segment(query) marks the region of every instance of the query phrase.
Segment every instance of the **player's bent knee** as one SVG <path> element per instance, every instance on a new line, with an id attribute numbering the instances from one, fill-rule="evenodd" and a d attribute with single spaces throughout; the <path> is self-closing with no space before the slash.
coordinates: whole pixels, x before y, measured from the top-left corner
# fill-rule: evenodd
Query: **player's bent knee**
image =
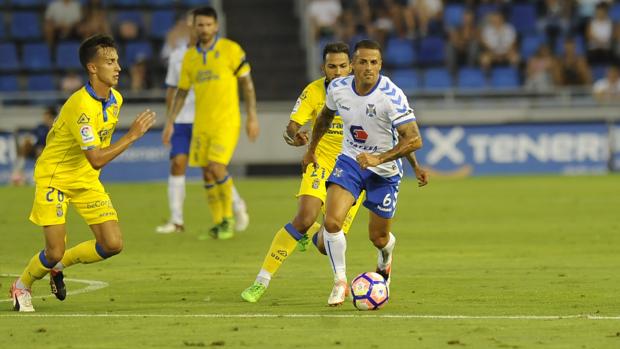
<path id="1" fill-rule="evenodd" d="M 60 261 L 63 257 L 65 252 L 65 248 L 57 248 L 53 249 L 46 249 L 45 254 L 45 258 L 49 264 L 54 264 Z"/>
<path id="2" fill-rule="evenodd" d="M 315 220 L 311 217 L 304 216 L 300 216 L 298 215 L 293 219 L 292 224 L 298 231 L 302 233 L 306 233 L 310 227 L 314 224 Z"/>
<path id="3" fill-rule="evenodd" d="M 335 219 L 328 217 L 327 217 L 324 223 L 324 226 L 328 233 L 330 233 L 334 234 L 342 230 L 342 226 L 343 224 Z"/>
<path id="4" fill-rule="evenodd" d="M 123 250 L 123 243 L 122 239 L 116 239 L 111 241 L 107 241 L 103 244 L 102 245 L 103 249 L 108 257 L 118 254 Z"/>

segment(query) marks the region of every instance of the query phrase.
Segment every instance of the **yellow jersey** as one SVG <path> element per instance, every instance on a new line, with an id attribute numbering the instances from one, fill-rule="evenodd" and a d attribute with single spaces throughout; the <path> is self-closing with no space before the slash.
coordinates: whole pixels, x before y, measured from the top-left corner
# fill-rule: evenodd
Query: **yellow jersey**
<path id="1" fill-rule="evenodd" d="M 197 45 L 186 52 L 183 60 L 178 88 L 186 90 L 193 88 L 195 93 L 195 119 L 193 129 L 194 133 L 211 132 L 218 132 L 220 127 L 240 127 L 240 121 L 238 86 L 237 78 L 250 73 L 250 66 L 245 57 L 245 53 L 241 47 L 233 41 L 223 38 L 216 38 L 215 42 L 206 51 Z"/>
<path id="2" fill-rule="evenodd" d="M 310 121 L 313 128 L 318 115 L 324 106 L 326 97 L 326 87 L 325 78 L 320 78 L 307 85 L 297 100 L 289 119 L 303 126 Z M 318 144 L 316 151 L 316 156 L 328 161 L 333 166 L 342 148 L 343 132 L 343 122 L 339 115 L 335 115 L 331 125 Z"/>
<path id="3" fill-rule="evenodd" d="M 118 120 L 119 111 L 123 101 L 122 97 L 118 91 L 112 89 L 107 99 L 98 97 L 90 84 L 89 82 L 83 87 L 72 94 L 62 107 L 58 116 L 48 134 L 45 148 L 36 163 L 34 174 L 36 186 L 52 187 L 60 190 L 75 189 L 87 189 L 99 186 L 99 170 L 94 170 L 82 151 L 99 147 L 104 148 L 110 145 L 112 135 Z"/>

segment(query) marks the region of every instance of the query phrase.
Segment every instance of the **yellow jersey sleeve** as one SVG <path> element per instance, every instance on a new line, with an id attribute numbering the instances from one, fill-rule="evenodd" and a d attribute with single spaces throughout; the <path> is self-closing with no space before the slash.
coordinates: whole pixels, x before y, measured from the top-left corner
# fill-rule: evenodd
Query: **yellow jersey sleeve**
<path id="1" fill-rule="evenodd" d="M 248 74 L 251 70 L 249 62 L 246 59 L 246 54 L 239 44 L 234 43 L 230 49 L 231 68 L 233 73 L 236 77 L 241 77 Z"/>
<path id="2" fill-rule="evenodd" d="M 73 104 L 68 106 L 68 110 L 66 110 L 66 114 L 64 115 L 66 123 L 71 134 L 82 150 L 86 150 L 93 149 L 100 146 L 101 142 L 97 132 L 95 115 L 88 115 L 88 108 L 78 108 Z M 86 111 L 79 112 L 78 109 L 82 109 Z"/>
<path id="3" fill-rule="evenodd" d="M 303 90 L 301 94 L 298 98 L 292 111 L 290 118 L 290 120 L 295 122 L 303 126 L 309 121 L 315 119 L 318 112 L 320 112 L 316 110 L 317 105 L 316 100 L 316 92 L 311 83 Z"/>
<path id="4" fill-rule="evenodd" d="M 190 50 L 188 50 L 185 55 L 183 59 L 182 64 L 180 76 L 178 84 L 178 89 L 189 90 L 193 83 L 191 69 L 192 71 L 191 57 Z"/>

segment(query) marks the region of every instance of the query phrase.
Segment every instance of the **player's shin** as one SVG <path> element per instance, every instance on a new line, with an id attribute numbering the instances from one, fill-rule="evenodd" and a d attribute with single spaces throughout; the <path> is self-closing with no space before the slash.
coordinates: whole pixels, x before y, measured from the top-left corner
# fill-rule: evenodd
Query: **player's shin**
<path id="1" fill-rule="evenodd" d="M 323 229 L 323 234 L 326 252 L 327 252 L 334 276 L 335 281 L 346 281 L 346 260 L 345 256 L 347 244 L 344 232 L 341 230 L 334 234 L 330 233 Z"/>
<path id="2" fill-rule="evenodd" d="M 223 217 L 226 219 L 232 219 L 233 215 L 233 180 L 230 175 L 226 175 L 223 179 L 216 182 L 216 186 L 218 189 L 221 203 L 223 212 Z"/>
<path id="3" fill-rule="evenodd" d="M 98 262 L 112 256 L 112 254 L 105 252 L 101 246 L 96 243 L 96 240 L 90 240 L 81 243 L 65 251 L 65 253 L 61 261 L 53 268 L 56 270 L 61 270 L 72 265 L 81 263 L 84 264 L 88 264 Z"/>
<path id="4" fill-rule="evenodd" d="M 50 270 L 54 266 L 55 262 L 49 262 L 46 257 L 44 251 L 41 251 L 32 257 L 27 266 L 16 283 L 18 288 L 25 288 L 30 289 L 34 281 L 38 280 L 44 277 Z"/>
<path id="5" fill-rule="evenodd" d="M 219 193 L 217 186 L 213 183 L 205 183 L 206 194 L 207 194 L 208 205 L 212 218 L 213 223 L 217 225 L 221 223 L 223 219 L 223 208 Z"/>
<path id="6" fill-rule="evenodd" d="M 183 216 L 183 205 L 185 197 L 185 175 L 176 176 L 170 174 L 168 184 L 168 194 L 170 213 L 170 223 L 179 225 L 183 225 L 184 221 Z"/>
<path id="7" fill-rule="evenodd" d="M 275 274 L 283 263 L 294 251 L 298 241 L 302 238 L 303 234 L 298 231 L 289 223 L 278 231 L 274 237 L 268 252 L 264 260 L 261 271 L 266 271 L 271 276 Z"/>
<path id="8" fill-rule="evenodd" d="M 384 247 L 381 248 L 377 247 L 378 252 L 377 255 L 377 272 L 381 274 L 385 278 L 389 285 L 391 273 L 392 256 L 396 241 L 395 237 L 390 231 L 388 240 Z"/>

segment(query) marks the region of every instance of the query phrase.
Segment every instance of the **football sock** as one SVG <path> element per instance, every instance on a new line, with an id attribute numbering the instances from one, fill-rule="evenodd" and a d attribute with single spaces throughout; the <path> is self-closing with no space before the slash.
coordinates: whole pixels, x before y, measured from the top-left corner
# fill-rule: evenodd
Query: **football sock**
<path id="1" fill-rule="evenodd" d="M 181 225 L 184 223 L 183 214 L 183 206 L 186 192 L 185 191 L 185 176 L 183 175 L 178 176 L 170 175 L 168 182 L 168 195 L 170 212 L 171 216 L 170 221 L 175 224 Z"/>
<path id="2" fill-rule="evenodd" d="M 263 284 L 267 288 L 271 279 L 272 274 L 265 270 L 266 269 L 261 269 L 258 274 L 255 281 L 256 282 Z"/>
<path id="3" fill-rule="evenodd" d="M 341 230 L 334 234 L 329 233 L 323 228 L 323 235 L 325 246 L 334 274 L 335 280 L 346 280 L 346 265 L 345 254 L 347 245 L 345 236 L 343 231 Z"/>
<path id="4" fill-rule="evenodd" d="M 88 240 L 77 245 L 65 251 L 65 253 L 62 259 L 54 268 L 56 270 L 62 270 L 65 268 L 79 263 L 86 264 L 98 262 L 111 256 L 104 251 L 99 244 L 96 243 L 96 240 Z"/>
<path id="5" fill-rule="evenodd" d="M 304 236 L 300 233 L 289 223 L 278 231 L 274 237 L 268 252 L 264 260 L 261 271 L 263 270 L 271 275 L 274 275 L 286 259 L 295 249 L 297 245 L 297 241 Z"/>
<path id="6" fill-rule="evenodd" d="M 44 250 L 43 250 L 33 256 L 25 269 L 18 280 L 17 286 L 23 285 L 24 287 L 29 289 L 35 281 L 40 279 L 44 277 L 54 265 L 47 260 L 45 254 Z"/>
<path id="7" fill-rule="evenodd" d="M 208 202 L 208 206 L 212 216 L 212 220 L 215 225 L 220 224 L 223 220 L 223 209 L 222 204 L 219 193 L 218 187 L 214 184 L 205 183 L 205 187 L 207 195 Z"/>
<path id="8" fill-rule="evenodd" d="M 393 250 L 395 245 L 396 240 L 394 235 L 390 231 L 389 235 L 389 239 L 386 245 L 382 249 L 377 248 L 378 252 L 377 265 L 380 270 L 385 270 L 390 263 L 391 263 Z"/>
<path id="9" fill-rule="evenodd" d="M 322 226 L 320 223 L 316 222 L 314 222 L 312 226 L 309 228 L 308 229 L 305 234 L 306 235 L 311 237 L 320 230 Z"/>
<path id="10" fill-rule="evenodd" d="M 233 204 L 233 208 L 234 212 L 241 212 L 246 211 L 246 206 L 244 201 L 238 192 L 235 186 L 233 184 L 232 190 Z"/>
<path id="11" fill-rule="evenodd" d="M 233 186 L 234 188 L 232 177 L 228 175 L 222 179 L 216 182 L 216 186 L 219 193 L 224 218 L 229 218 L 233 217 Z"/>

